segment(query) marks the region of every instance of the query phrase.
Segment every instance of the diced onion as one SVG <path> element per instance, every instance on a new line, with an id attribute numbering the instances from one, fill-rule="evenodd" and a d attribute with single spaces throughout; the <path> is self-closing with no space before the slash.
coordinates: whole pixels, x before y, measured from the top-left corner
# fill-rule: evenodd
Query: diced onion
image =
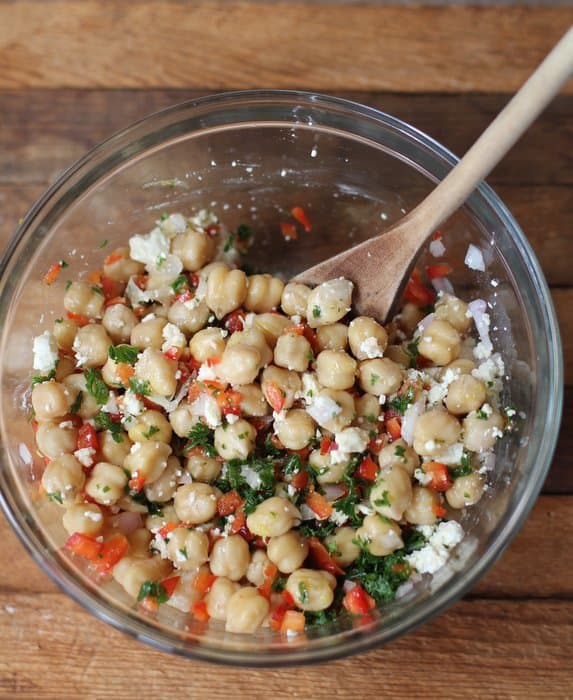
<path id="1" fill-rule="evenodd" d="M 483 299 L 477 299 L 468 304 L 469 311 L 474 319 L 475 323 L 480 339 L 483 344 L 484 348 L 487 353 L 491 353 L 493 347 L 489 335 L 489 322 L 486 311 L 487 305 Z"/>
<path id="2" fill-rule="evenodd" d="M 445 277 L 436 277 L 431 280 L 432 285 L 437 292 L 442 292 L 453 295 L 456 293 L 453 286 L 449 279 Z"/>
<path id="3" fill-rule="evenodd" d="M 425 399 L 419 398 L 417 401 L 409 405 L 403 417 L 401 428 L 401 436 L 408 445 L 412 445 L 414 440 L 414 428 L 418 418 L 425 412 Z"/>
<path id="4" fill-rule="evenodd" d="M 485 271 L 485 265 L 483 255 L 480 249 L 471 243 L 468 247 L 464 261 L 467 267 L 471 269 L 481 271 Z"/>

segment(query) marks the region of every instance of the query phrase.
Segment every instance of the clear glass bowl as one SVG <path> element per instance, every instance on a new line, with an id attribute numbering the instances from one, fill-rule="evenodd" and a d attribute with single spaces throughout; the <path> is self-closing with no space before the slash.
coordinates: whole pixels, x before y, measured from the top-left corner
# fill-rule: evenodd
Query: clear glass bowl
<path id="1" fill-rule="evenodd" d="M 380 645 L 414 628 L 452 604 L 484 574 L 518 531 L 542 486 L 555 447 L 562 401 L 562 365 L 559 334 L 549 291 L 537 261 L 516 221 L 493 191 L 483 183 L 443 229 L 448 261 L 454 266 L 453 283 L 460 296 L 485 298 L 490 303 L 492 334 L 505 359 L 508 376 L 503 399 L 525 413 L 520 433 L 506 437 L 498 445 L 496 465 L 484 498 L 460 517 L 468 534 L 445 567 L 406 596 L 365 620 L 346 618 L 311 631 L 308 636 L 287 640 L 264 628 L 252 636 L 231 635 L 215 624 L 206 628 L 166 605 L 156 621 L 139 614 L 126 594 L 113 582 L 100 587 L 59 549 L 66 540 L 59 507 L 38 497 L 37 488 L 43 465 L 35 453 L 33 433 L 23 407 L 31 373 L 33 337 L 50 326 L 61 312 L 64 280 L 100 267 L 106 252 L 99 247 L 106 238 L 114 247 L 136 232 L 146 232 L 163 211 L 193 212 L 204 207 L 213 208 L 230 227 L 249 222 L 257 236 L 250 262 L 255 267 L 288 276 L 386 228 L 416 204 L 456 163 L 455 157 L 425 134 L 382 112 L 339 99 L 297 92 L 255 91 L 213 96 L 182 104 L 153 115 L 110 138 L 67 171 L 35 205 L 17 231 L 2 260 L 0 285 L 2 457 L 0 475 L 1 500 L 6 516 L 36 561 L 66 592 L 101 619 L 164 650 L 210 661 L 248 665 L 275 665 L 324 661 Z M 312 233 L 287 243 L 279 233 L 279 223 L 294 205 L 303 205 L 314 223 Z M 486 273 L 475 273 L 462 264 L 469 241 L 485 250 Z M 49 289 L 40 283 L 50 264 L 63 257 L 71 266 Z"/>

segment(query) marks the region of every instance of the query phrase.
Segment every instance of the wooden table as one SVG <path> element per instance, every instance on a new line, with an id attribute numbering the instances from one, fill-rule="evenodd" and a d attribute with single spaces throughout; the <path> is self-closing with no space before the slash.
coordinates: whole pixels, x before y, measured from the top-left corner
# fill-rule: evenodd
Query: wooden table
<path id="1" fill-rule="evenodd" d="M 416 125 L 461 155 L 573 20 L 572 7 L 424 7 L 328 2 L 164 2 L 84 0 L 19 2 L 0 0 L 0 237 L 4 244 L 26 209 L 59 172 L 105 136 L 152 111 L 209 91 L 262 86 L 302 88 L 336 93 L 382 109 Z M 489 179 L 528 234 L 551 285 L 563 335 L 567 385 L 563 429 L 550 475 L 525 527 L 497 565 L 462 602 L 415 633 L 380 650 L 322 667 L 256 671 L 219 668 L 171 657 L 140 644 L 95 620 L 69 599 L 32 563 L 2 517 L 0 521 L 0 697 L 6 699 L 176 697 L 323 698 L 374 695 L 385 697 L 573 698 L 573 593 L 573 437 L 573 275 L 571 271 L 573 208 L 573 86 L 572 82 Z"/>

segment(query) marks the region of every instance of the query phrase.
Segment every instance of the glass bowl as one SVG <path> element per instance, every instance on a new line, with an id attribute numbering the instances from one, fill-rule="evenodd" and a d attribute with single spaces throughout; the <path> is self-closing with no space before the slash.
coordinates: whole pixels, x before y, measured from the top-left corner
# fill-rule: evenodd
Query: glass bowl
<path id="1" fill-rule="evenodd" d="M 385 643 L 428 620 L 461 597 L 496 560 L 522 525 L 543 483 L 556 442 L 562 398 L 562 365 L 559 333 L 549 292 L 538 262 L 517 223 L 492 189 L 483 183 L 442 230 L 456 292 L 465 298 L 481 297 L 489 301 L 493 341 L 504 357 L 507 374 L 503 400 L 522 412 L 521 430 L 500 440 L 486 493 L 478 505 L 460 514 L 467 534 L 444 568 L 397 601 L 366 618 L 342 618 L 335 623 L 314 628 L 302 637 L 287 639 L 265 628 L 250 636 L 228 634 L 218 625 L 206 626 L 165 605 L 156 620 L 138 613 L 127 595 L 113 582 L 100 586 L 60 549 L 66 539 L 59 507 L 37 496 L 43 462 L 35 453 L 33 433 L 24 408 L 32 367 L 32 339 L 51 325 L 61 310 L 65 280 L 101 267 L 106 239 L 115 247 L 131 235 L 148 231 L 163 211 L 191 213 L 208 206 L 232 228 L 243 222 L 251 225 L 257 238 L 249 259 L 253 267 L 288 276 L 382 230 L 418 203 L 453 166 L 457 159 L 433 139 L 387 114 L 336 98 L 298 92 L 254 91 L 217 95 L 182 104 L 150 116 L 107 140 L 66 172 L 34 206 L 17 231 L 2 259 L 0 284 L 2 461 L 0 473 L 1 503 L 12 526 L 36 561 L 65 591 L 102 620 L 164 650 L 208 661 L 258 666 L 318 662 L 354 653 Z M 279 224 L 295 204 L 304 207 L 313 222 L 312 232 L 290 242 L 281 237 Z M 462 263 L 470 241 L 484 250 L 486 273 L 472 271 Z M 52 262 L 64 258 L 71 266 L 54 285 L 46 287 L 41 280 Z"/>

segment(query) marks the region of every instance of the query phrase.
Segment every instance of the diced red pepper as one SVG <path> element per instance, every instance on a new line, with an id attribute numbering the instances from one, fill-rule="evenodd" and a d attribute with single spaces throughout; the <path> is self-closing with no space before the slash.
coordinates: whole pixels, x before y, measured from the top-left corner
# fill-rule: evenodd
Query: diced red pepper
<path id="1" fill-rule="evenodd" d="M 223 325 L 231 334 L 237 332 L 242 331 L 244 328 L 245 312 L 241 309 L 237 309 L 226 316 Z"/>
<path id="2" fill-rule="evenodd" d="M 419 271 L 415 268 L 407 284 L 404 297 L 406 301 L 410 302 L 422 307 L 432 305 L 435 300 L 435 293 L 424 285 L 423 285 Z"/>
<path id="3" fill-rule="evenodd" d="M 169 598 L 171 598 L 180 580 L 180 576 L 173 576 L 161 581 L 161 584 L 165 590 Z"/>
<path id="4" fill-rule="evenodd" d="M 432 511 L 436 517 L 441 518 L 443 518 L 446 514 L 446 508 L 439 504 L 433 504 L 432 507 Z"/>
<path id="5" fill-rule="evenodd" d="M 432 478 L 429 487 L 438 492 L 445 492 L 453 485 L 446 465 L 439 462 L 430 461 L 423 464 L 423 471 Z"/>
<path id="6" fill-rule="evenodd" d="M 316 334 L 312 328 L 306 324 L 305 324 L 303 328 L 303 334 L 311 346 L 311 348 L 315 356 L 319 354 L 321 350 L 318 341 Z"/>
<path id="7" fill-rule="evenodd" d="M 93 537 L 86 535 L 82 533 L 76 532 L 69 537 L 65 544 L 65 547 L 79 556 L 91 562 L 96 562 L 101 554 L 103 544 Z"/>
<path id="8" fill-rule="evenodd" d="M 296 240 L 298 236 L 295 224 L 291 222 L 280 222 L 280 230 L 283 237 L 287 240 Z"/>
<path id="9" fill-rule="evenodd" d="M 317 516 L 318 519 L 323 520 L 327 519 L 333 513 L 333 506 L 325 499 L 323 495 L 315 491 L 308 494 L 306 498 L 306 503 Z"/>
<path id="10" fill-rule="evenodd" d="M 216 581 L 217 577 L 211 573 L 206 571 L 199 571 L 193 580 L 192 587 L 204 596 L 210 589 L 215 581 Z"/>
<path id="11" fill-rule="evenodd" d="M 207 359 L 207 363 L 208 367 L 213 367 L 221 363 L 222 359 L 222 355 L 217 355 L 219 356 L 209 358 Z"/>
<path id="12" fill-rule="evenodd" d="M 299 490 L 303 490 L 308 484 L 309 479 L 309 475 L 307 471 L 302 470 L 292 475 L 290 483 L 295 489 Z"/>
<path id="13" fill-rule="evenodd" d="M 284 617 L 287 611 L 292 608 L 287 603 L 283 603 L 271 612 L 269 620 L 269 624 L 271 628 L 277 631 L 280 631 Z"/>
<path id="14" fill-rule="evenodd" d="M 312 229 L 310 221 L 306 213 L 303 208 L 299 206 L 296 206 L 291 209 L 291 214 L 295 220 L 299 222 L 304 228 L 305 232 L 310 233 Z"/>
<path id="15" fill-rule="evenodd" d="M 89 423 L 84 423 L 78 431 L 77 449 L 91 448 L 97 452 L 99 449 L 99 439 L 95 428 Z"/>
<path id="16" fill-rule="evenodd" d="M 243 500 L 236 490 L 232 490 L 222 495 L 217 502 L 217 510 L 219 515 L 223 517 L 233 513 L 243 504 Z"/>
<path id="17" fill-rule="evenodd" d="M 148 277 L 145 275 L 141 274 L 133 277 L 133 280 L 136 285 L 140 290 L 145 291 L 147 284 Z"/>
<path id="18" fill-rule="evenodd" d="M 327 436 L 323 436 L 320 441 L 320 454 L 324 456 L 330 453 L 330 452 L 338 449 L 336 442 Z"/>
<path id="19" fill-rule="evenodd" d="M 97 564 L 97 568 L 103 573 L 107 573 L 128 553 L 129 547 L 129 543 L 126 536 L 120 533 L 117 533 L 104 542 L 101 551 Z"/>
<path id="20" fill-rule="evenodd" d="M 82 327 L 89 324 L 89 319 L 82 315 L 69 311 L 67 313 L 67 318 L 75 322 L 78 326 Z"/>
<path id="21" fill-rule="evenodd" d="M 62 270 L 62 266 L 61 262 L 58 262 L 51 265 L 51 266 L 46 274 L 43 279 L 43 283 L 48 286 L 52 284 L 57 278 Z"/>
<path id="22" fill-rule="evenodd" d="M 116 369 L 116 375 L 125 387 L 129 387 L 129 379 L 135 375 L 135 370 L 130 364 L 126 363 L 118 363 Z"/>
<path id="23" fill-rule="evenodd" d="M 355 472 L 355 476 L 359 478 L 363 479 L 367 481 L 374 482 L 377 477 L 379 469 L 378 465 L 374 462 L 370 456 L 366 456 L 362 461 L 357 468 Z"/>
<path id="24" fill-rule="evenodd" d="M 235 512 L 233 521 L 230 528 L 230 534 L 239 534 L 248 542 L 253 540 L 254 536 L 248 528 L 246 521 L 246 517 L 244 511 L 240 509 Z"/>
<path id="25" fill-rule="evenodd" d="M 386 430 L 392 438 L 392 440 L 398 440 L 401 436 L 401 425 L 400 421 L 397 417 L 393 417 L 386 420 L 385 423 Z"/>
<path id="26" fill-rule="evenodd" d="M 368 450 L 373 454 L 378 455 L 385 445 L 386 443 L 386 436 L 383 434 L 377 436 L 370 439 L 368 446 Z"/>
<path id="27" fill-rule="evenodd" d="M 127 305 L 127 300 L 125 297 L 121 296 L 115 296 L 115 297 L 107 299 L 104 304 L 105 308 L 106 308 L 110 307 L 114 305 Z"/>
<path id="28" fill-rule="evenodd" d="M 317 568 L 327 571 L 335 576 L 340 576 L 345 574 L 344 570 L 335 562 L 322 542 L 315 536 L 310 536 L 308 539 L 310 559 Z"/>
<path id="29" fill-rule="evenodd" d="M 180 357 L 183 349 L 176 347 L 170 347 L 163 351 L 163 355 L 168 359 L 177 361 Z"/>
<path id="30" fill-rule="evenodd" d="M 283 391 L 277 383 L 273 381 L 266 381 L 263 388 L 263 392 L 267 401 L 274 411 L 278 413 L 283 409 L 285 401 L 285 395 Z"/>
<path id="31" fill-rule="evenodd" d="M 179 525 L 171 521 L 168 522 L 158 530 L 158 534 L 165 540 L 169 534 L 175 530 Z"/>
<path id="32" fill-rule="evenodd" d="M 426 273 L 429 279 L 432 280 L 437 278 L 446 277 L 452 273 L 453 271 L 452 267 L 448 264 L 444 262 L 440 262 L 426 267 Z"/>
<path id="33" fill-rule="evenodd" d="M 112 279 L 104 274 L 102 274 L 100 284 L 101 284 L 103 293 L 106 301 L 118 297 L 124 292 L 125 284 Z"/>
<path id="34" fill-rule="evenodd" d="M 145 476 L 138 471 L 133 473 L 132 478 L 128 481 L 128 486 L 131 491 L 138 493 L 144 488 L 145 484 Z"/>
<path id="35" fill-rule="evenodd" d="M 210 618 L 209 614 L 207 610 L 207 606 L 206 601 L 202 600 L 195 603 L 191 607 L 191 613 L 195 619 L 201 622 L 207 622 Z"/>
<path id="36" fill-rule="evenodd" d="M 216 396 L 217 403 L 225 415 L 230 415 L 228 414 L 239 416 L 241 415 L 241 403 L 243 399 L 242 394 L 238 391 L 230 389 L 227 389 Z"/>
<path id="37" fill-rule="evenodd" d="M 294 632 L 299 634 L 304 632 L 306 620 L 303 612 L 292 610 L 287 610 L 283 617 L 280 629 L 281 633 L 285 634 L 289 632 Z"/>
<path id="38" fill-rule="evenodd" d="M 104 266 L 109 266 L 125 258 L 125 254 L 123 252 L 115 251 L 108 255 L 104 261 Z"/>
<path id="39" fill-rule="evenodd" d="M 342 601 L 343 607 L 352 614 L 363 615 L 367 613 L 374 608 L 376 604 L 374 599 L 359 585 L 355 585 L 352 589 L 347 592 Z"/>
<path id="40" fill-rule="evenodd" d="M 269 600 L 271 596 L 272 592 L 272 585 L 275 579 L 278 574 L 278 569 L 276 565 L 272 563 L 268 563 L 270 564 L 266 565 L 263 572 L 264 576 L 264 580 L 262 585 L 258 587 L 258 590 L 261 595 Z"/>

